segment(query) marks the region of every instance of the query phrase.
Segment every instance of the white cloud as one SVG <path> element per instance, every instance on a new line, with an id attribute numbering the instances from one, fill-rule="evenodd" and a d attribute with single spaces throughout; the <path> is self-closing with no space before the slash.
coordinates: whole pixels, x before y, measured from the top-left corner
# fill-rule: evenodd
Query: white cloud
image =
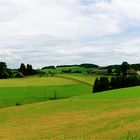
<path id="1" fill-rule="evenodd" d="M 33 63 L 35 67 L 42 66 L 48 64 L 60 64 L 89 62 L 94 63 L 100 64 L 119 63 L 125 59 L 131 62 L 138 62 L 139 54 L 139 46 L 140 42 L 138 37 L 134 42 L 135 32 L 138 35 L 137 30 L 138 28 L 140 31 L 140 14 L 139 1 L 137 0 L 91 0 L 20 0 L 0 0 L 0 48 L 2 52 L 0 54 L 1 60 L 6 61 L 9 65 L 13 67 L 18 65 L 13 65 L 13 61 L 18 64 L 21 62 L 29 63 Z M 136 30 L 133 34 L 129 34 L 129 30 Z"/>

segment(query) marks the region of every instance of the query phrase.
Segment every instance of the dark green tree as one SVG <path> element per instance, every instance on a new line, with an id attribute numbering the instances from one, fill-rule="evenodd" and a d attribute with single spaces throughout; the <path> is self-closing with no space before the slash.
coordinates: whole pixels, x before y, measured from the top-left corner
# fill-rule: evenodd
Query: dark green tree
<path id="1" fill-rule="evenodd" d="M 122 72 L 122 74 L 125 78 L 127 76 L 127 72 L 130 68 L 130 66 L 127 62 L 123 62 L 120 67 Z"/>
<path id="2" fill-rule="evenodd" d="M 96 79 L 93 86 L 93 93 L 95 93 L 99 91 L 99 81 L 97 77 Z"/>
<path id="3" fill-rule="evenodd" d="M 8 78 L 9 76 L 8 72 L 5 70 L 7 70 L 7 66 L 5 62 L 0 62 L 0 78 L 3 79 L 4 78 Z"/>
<path id="4" fill-rule="evenodd" d="M 108 67 L 107 74 L 110 75 L 113 73 L 111 67 Z"/>
<path id="5" fill-rule="evenodd" d="M 104 91 L 109 90 L 110 86 L 110 85 L 109 81 L 107 77 L 101 77 L 100 79 L 96 78 L 93 88 L 93 93 Z"/>
<path id="6" fill-rule="evenodd" d="M 26 73 L 26 68 L 24 63 L 21 63 L 19 70 L 19 72 L 25 75 Z"/>
<path id="7" fill-rule="evenodd" d="M 27 64 L 26 69 L 26 74 L 28 75 L 32 75 L 33 74 L 33 70 L 32 66 L 33 65 Z"/>

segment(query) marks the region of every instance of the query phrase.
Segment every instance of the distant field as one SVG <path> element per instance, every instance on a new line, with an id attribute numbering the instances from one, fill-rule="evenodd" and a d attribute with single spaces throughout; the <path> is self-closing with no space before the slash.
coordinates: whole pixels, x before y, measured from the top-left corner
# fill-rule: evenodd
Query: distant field
<path id="1" fill-rule="evenodd" d="M 87 94 L 91 93 L 92 91 L 91 87 L 87 86 L 88 85 L 78 84 L 73 84 L 71 85 L 63 85 L 49 86 L 45 86 L 27 87 L 8 87 L 0 88 L 0 108 L 5 107 L 11 106 L 15 106 L 17 104 L 22 104 L 20 105 L 26 104 L 43 101 L 48 100 L 52 100 L 56 98 L 57 99 L 67 98 L 69 97 L 76 96 L 80 95 Z"/>
<path id="2" fill-rule="evenodd" d="M 61 67 L 54 69 L 47 69 L 41 70 L 47 73 L 50 71 L 51 72 L 59 74 L 63 71 L 61 70 L 70 70 L 71 68 L 72 72 L 81 71 L 83 73 L 85 73 L 91 70 L 93 70 L 93 68 L 88 68 L 77 66 L 73 66 L 69 67 Z M 94 67 L 94 69 L 95 69 L 95 68 Z"/>
<path id="3" fill-rule="evenodd" d="M 27 104 L 37 102 L 43 101 L 47 100 L 58 99 L 66 98 L 79 95 L 88 94 L 92 92 L 92 87 L 91 87 L 88 85 L 70 79 L 58 77 L 26 77 L 28 78 L 16 79 L 12 79 L 0 80 L 0 108 L 5 107 L 19 105 Z"/>
<path id="4" fill-rule="evenodd" d="M 66 139 L 71 140 L 99 140 L 103 139 L 112 140 L 139 140 L 140 138 L 140 87 L 135 87 L 133 88 L 129 88 L 111 91 L 104 92 L 96 94 L 85 95 L 54 101 L 50 101 L 16 107 L 0 109 L 0 139 L 15 139 L 39 139 L 58 140 L 62 140 Z"/>
<path id="5" fill-rule="evenodd" d="M 102 76 L 96 75 L 82 74 L 61 74 L 58 76 L 62 77 L 60 76 L 67 78 L 77 79 L 77 80 L 85 82 L 91 85 L 93 85 L 94 82 L 96 78 L 100 78 Z M 108 76 L 109 78 L 111 77 L 109 76 Z"/>
<path id="6" fill-rule="evenodd" d="M 27 77 L 25 78 L 20 78 L 8 79 L 4 79 L 0 80 L 0 87 L 25 87 L 29 86 L 27 87 L 32 86 L 44 86 L 59 85 L 65 85 L 74 84 L 78 83 L 72 80 L 62 78 L 56 77 Z"/>

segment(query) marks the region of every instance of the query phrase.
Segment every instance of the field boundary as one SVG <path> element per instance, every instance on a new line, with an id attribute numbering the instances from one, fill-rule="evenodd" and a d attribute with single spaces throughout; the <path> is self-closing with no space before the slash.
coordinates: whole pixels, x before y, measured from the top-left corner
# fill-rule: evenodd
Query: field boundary
<path id="1" fill-rule="evenodd" d="M 91 87 L 93 87 L 93 85 L 89 83 L 75 78 L 64 76 L 56 75 L 58 76 L 54 76 L 57 77 L 62 78 L 75 81 L 76 82 L 87 85 Z"/>

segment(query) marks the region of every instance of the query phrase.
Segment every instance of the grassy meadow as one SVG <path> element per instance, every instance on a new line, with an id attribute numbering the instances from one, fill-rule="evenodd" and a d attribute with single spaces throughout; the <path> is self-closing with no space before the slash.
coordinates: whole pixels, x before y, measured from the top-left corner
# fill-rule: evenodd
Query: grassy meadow
<path id="1" fill-rule="evenodd" d="M 57 74 L 52 77 L 41 77 L 35 76 L 27 77 L 19 79 L 8 79 L 0 80 L 0 139 L 10 140 L 12 139 L 16 140 L 23 139 L 35 139 L 39 140 L 43 139 L 52 140 L 99 140 L 103 139 L 108 140 L 139 140 L 140 136 L 139 132 L 140 132 L 140 87 L 124 88 L 125 89 L 112 90 L 94 94 L 92 94 L 92 87 L 93 83 L 98 76 L 91 75 L 85 74 Z"/>
<path id="2" fill-rule="evenodd" d="M 4 108 L 0 110 L 0 139 L 37 139 L 60 140 L 88 140 L 86 139 L 93 140 L 109 139 L 116 140 L 140 140 L 140 119 L 139 121 L 140 113 L 140 94 L 138 94 L 140 87 L 135 87 L 133 88 L 129 88 L 111 91 L 103 93 L 99 93 L 95 95 L 92 94 L 88 95 L 76 96 L 71 98 L 59 100 L 51 101 L 44 102 L 21 106 L 8 108 Z M 133 96 L 129 95 L 133 93 Z"/>
<path id="3" fill-rule="evenodd" d="M 81 83 L 72 79 L 63 78 L 59 77 L 38 77 L 34 76 L 36 77 L 28 77 L 20 79 L 8 79 L 0 80 L 0 108 L 5 107 L 19 105 L 27 104 L 37 102 L 48 100 L 67 98 L 70 97 L 84 94 L 88 94 L 92 92 L 92 87 L 88 85 Z"/>

